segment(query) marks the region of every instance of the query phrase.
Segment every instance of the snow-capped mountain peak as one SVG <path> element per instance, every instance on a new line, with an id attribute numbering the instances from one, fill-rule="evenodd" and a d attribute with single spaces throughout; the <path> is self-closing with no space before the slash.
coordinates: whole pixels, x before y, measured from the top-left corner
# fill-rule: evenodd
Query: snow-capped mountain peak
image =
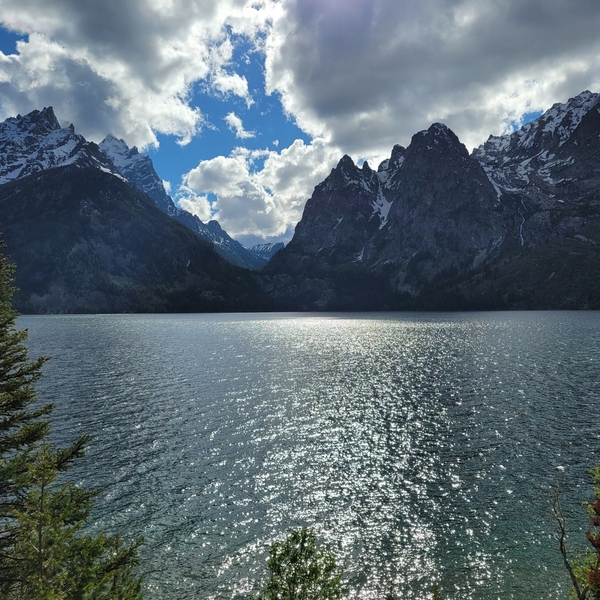
<path id="1" fill-rule="evenodd" d="M 8 119 L 1 125 L 2 129 L 16 137 L 23 134 L 36 136 L 45 135 L 52 131 L 60 129 L 60 125 L 55 115 L 52 107 L 44 107 L 41 111 L 35 110 L 24 116 L 19 115 Z"/>
<path id="2" fill-rule="evenodd" d="M 174 216 L 177 210 L 172 200 L 168 195 L 161 179 L 156 172 L 151 159 L 147 154 L 140 153 L 136 147 L 129 148 L 125 141 L 109 134 L 99 145 L 100 150 L 110 159 L 120 174 L 138 189 L 148 195 L 158 207 L 169 215 Z"/>
<path id="3" fill-rule="evenodd" d="M 253 255 L 262 260 L 267 261 L 271 259 L 273 255 L 283 248 L 284 244 L 281 242 L 277 243 L 268 243 L 258 244 L 253 246 L 248 249 Z"/>
<path id="4" fill-rule="evenodd" d="M 136 147 L 129 148 L 125 141 L 109 134 L 99 146 L 75 133 L 74 125 L 62 128 L 51 106 L 40 111 L 35 110 L 24 116 L 19 115 L 0 123 L 0 185 L 40 172 L 70 165 L 99 169 L 127 182 L 150 198 L 159 209 L 184 224 L 200 237 L 213 243 L 219 254 L 231 262 L 249 268 L 260 268 L 266 261 L 256 257 L 215 224 L 209 227 L 195 216 L 177 207 L 166 191 L 162 181 L 154 169 L 151 158 L 146 154 L 140 153 Z"/>
<path id="5" fill-rule="evenodd" d="M 74 126 L 61 127 L 51 107 L 46 107 L 41 111 L 35 110 L 24 116 L 19 115 L 0 123 L 0 184 L 1 184 L 45 170 L 72 164 L 83 166 L 94 166 L 114 173 L 114 169 L 95 144 L 87 142 L 83 137 L 75 133 Z"/>
<path id="6" fill-rule="evenodd" d="M 98 145 L 106 155 L 110 157 L 117 168 L 128 168 L 135 156 L 140 156 L 137 147 L 129 148 L 125 141 L 110 134 Z"/>
<path id="7" fill-rule="evenodd" d="M 528 211 L 533 206 L 542 207 L 546 210 L 551 210 L 580 193 L 576 182 L 580 176 L 578 170 L 585 164 L 594 164 L 595 160 L 592 155 L 599 146 L 597 131 L 600 118 L 597 108 L 600 102 L 600 95 L 585 91 L 564 103 L 557 103 L 539 117 L 511 134 L 490 137 L 484 144 L 474 150 L 472 156 L 480 162 L 494 188 L 501 203 L 503 196 L 527 195 Z M 525 224 L 526 204 L 521 201 L 518 211 L 521 224 L 519 239 L 522 246 L 527 242 L 527 228 Z"/>
<path id="8" fill-rule="evenodd" d="M 597 105 L 600 98 L 600 94 L 594 94 L 589 91 L 586 91 L 573 98 L 564 104 L 558 103 L 553 105 L 547 112 L 543 114 L 539 121 L 544 133 L 556 134 L 560 141 L 559 145 L 563 145 L 580 123 L 584 115 L 592 108 Z"/>
<path id="9" fill-rule="evenodd" d="M 504 164 L 517 160 L 522 160 L 533 156 L 532 151 L 542 146 L 548 150 L 555 151 L 567 142 L 580 124 L 584 116 L 600 102 L 600 94 L 585 91 L 564 103 L 557 103 L 535 120 L 525 125 L 513 133 L 501 136 L 490 136 L 485 143 L 473 151 L 473 156 L 484 163 L 499 166 L 500 160 Z"/>

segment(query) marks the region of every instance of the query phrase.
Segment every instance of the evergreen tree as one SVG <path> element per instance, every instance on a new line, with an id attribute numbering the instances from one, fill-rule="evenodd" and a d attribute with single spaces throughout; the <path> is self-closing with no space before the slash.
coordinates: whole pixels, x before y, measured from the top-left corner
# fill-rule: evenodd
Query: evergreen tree
<path id="1" fill-rule="evenodd" d="M 594 497 L 592 501 L 586 504 L 590 520 L 590 524 L 589 529 L 586 533 L 586 537 L 591 546 L 587 551 L 587 559 L 583 565 L 582 576 L 589 588 L 591 598 L 595 600 L 600 600 L 600 468 L 597 467 L 592 470 L 592 475 L 594 479 Z"/>
<path id="2" fill-rule="evenodd" d="M 0 252 L 0 557 L 4 557 L 14 544 L 13 521 L 13 511 L 23 504 L 22 479 L 27 469 L 30 454 L 35 445 L 47 436 L 49 429 L 49 421 L 42 419 L 52 411 L 52 405 L 37 407 L 31 406 L 36 399 L 34 384 L 41 374 L 41 368 L 46 359 L 40 358 L 35 361 L 28 361 L 26 348 L 23 344 L 27 337 L 27 331 L 16 331 L 15 322 L 17 315 L 11 306 L 11 300 L 14 289 L 12 285 L 13 266 L 9 264 L 4 256 Z M 3 571 L 6 565 L 3 560 L 0 564 L 0 579 L 4 579 L 5 575 Z"/>
<path id="3" fill-rule="evenodd" d="M 7 600 L 137 600 L 141 598 L 140 580 L 132 575 L 132 568 L 136 563 L 138 542 L 124 547 L 118 536 L 110 537 L 103 534 L 97 537 L 86 535 L 81 531 L 94 505 L 97 492 L 83 489 L 70 482 L 60 483 L 59 478 L 84 451 L 88 438 L 84 435 L 67 448 L 58 448 L 47 441 L 50 425 L 48 417 L 53 408 L 51 404 L 40 405 L 36 402 L 35 383 L 40 376 L 44 357 L 30 362 L 24 342 L 28 332 L 15 330 L 17 313 L 11 308 L 13 268 L 0 253 L 0 597 Z"/>
<path id="4" fill-rule="evenodd" d="M 263 590 L 258 594 L 258 600 L 337 600 L 342 598 L 343 590 L 341 581 L 342 575 L 337 566 L 335 555 L 331 552 L 317 546 L 315 532 L 305 527 L 294 531 L 285 540 L 272 543 L 269 553 L 268 566 L 270 573 L 269 579 Z"/>

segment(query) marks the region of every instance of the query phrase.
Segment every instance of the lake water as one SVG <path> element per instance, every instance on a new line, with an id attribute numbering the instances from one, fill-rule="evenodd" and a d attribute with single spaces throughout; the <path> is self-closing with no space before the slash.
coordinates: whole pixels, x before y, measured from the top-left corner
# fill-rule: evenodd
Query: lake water
<path id="1" fill-rule="evenodd" d="M 345 565 L 350 598 L 382 598 L 390 592 L 403 599 L 425 599 L 434 579 L 448 599 L 566 599 L 569 584 L 561 562 L 549 509 L 554 489 L 563 478 L 565 507 L 572 533 L 570 543 L 584 547 L 585 514 L 580 503 L 591 495 L 589 469 L 600 463 L 600 313 L 530 312 L 526 313 L 155 315 L 22 316 L 17 325 L 28 328 L 31 356 L 52 355 L 38 386 L 42 400 L 55 402 L 53 438 L 63 443 L 84 432 L 94 436 L 87 455 L 70 473 L 79 484 L 103 488 L 91 528 L 145 537 L 141 559 L 148 599 L 235 598 L 265 576 L 268 545 L 296 526 L 310 525 Z"/>

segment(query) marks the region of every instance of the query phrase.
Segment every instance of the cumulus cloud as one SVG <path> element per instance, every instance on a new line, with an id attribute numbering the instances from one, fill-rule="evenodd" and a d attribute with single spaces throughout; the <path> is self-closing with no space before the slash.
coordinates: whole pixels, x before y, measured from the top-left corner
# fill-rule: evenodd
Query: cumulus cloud
<path id="1" fill-rule="evenodd" d="M 204 161 L 185 175 L 177 197 L 180 206 L 187 210 L 193 205 L 188 199 L 191 195 L 205 199 L 209 193 L 217 197 L 211 208 L 211 215 L 233 236 L 251 235 L 268 238 L 281 236 L 290 231 L 300 219 L 304 204 L 316 185 L 326 177 L 339 160 L 340 151 L 319 138 L 307 144 L 297 139 L 291 146 L 279 152 L 268 150 L 250 150 L 238 148 L 228 157 L 220 156 Z M 256 169 L 257 163 L 262 163 L 261 169 Z"/>
<path id="2" fill-rule="evenodd" d="M 214 215 L 231 235 L 281 235 L 296 223 L 307 198 L 344 152 L 377 165 L 396 143 L 409 144 L 412 134 L 438 120 L 447 123 L 470 149 L 484 142 L 488 135 L 502 133 L 521 123 L 525 113 L 541 111 L 586 89 L 600 92 L 600 3 L 596 0 L 238 0 L 52 0 L 1 0 L 0 25 L 27 35 L 11 56 L 0 53 L 0 119 L 53 104 L 56 113 L 89 139 L 98 141 L 110 132 L 141 148 L 157 145 L 157 134 L 174 135 L 183 146 L 209 126 L 201 105 L 194 104 L 194 93 L 199 87 L 223 101 L 238 100 L 225 119 L 238 140 L 249 140 L 254 133 L 287 140 L 285 133 L 271 130 L 246 131 L 243 105 L 249 110 L 265 92 L 280 100 L 286 113 L 313 142 L 271 142 L 275 150 L 238 150 L 203 162 L 186 174 L 176 194 L 180 204 L 204 220 Z M 233 58 L 240 41 L 251 46 L 253 59 L 264 57 L 264 89 L 253 88 Z"/>
<path id="3" fill-rule="evenodd" d="M 207 196 L 199 195 L 195 194 L 191 189 L 180 188 L 178 202 L 181 208 L 194 215 L 204 222 L 211 220 L 212 216 L 211 206 Z"/>
<path id="4" fill-rule="evenodd" d="M 600 23 L 600 4 L 595 0 L 530 0 L 521 3 L 510 0 L 319 0 L 285 0 L 280 4 L 266 47 L 266 74 L 268 91 L 280 93 L 286 110 L 306 132 L 327 137 L 350 154 L 380 153 L 395 143 L 408 143 L 412 134 L 435 121 L 442 121 L 455 130 L 467 147 L 480 144 L 491 133 L 499 134 L 510 119 L 518 122 L 524 113 L 543 109 L 589 88 L 600 88 L 600 39 L 597 34 Z"/>
<path id="5" fill-rule="evenodd" d="M 251 131 L 246 131 L 243 126 L 242 121 L 235 113 L 231 112 L 226 115 L 224 119 L 229 127 L 235 134 L 236 138 L 241 139 L 255 138 L 255 133 Z"/>
<path id="6" fill-rule="evenodd" d="M 264 29 L 267 16 L 264 7 L 249 0 L 164 0 L 102 0 L 95 2 L 82 2 L 78 0 L 2 0 L 0 22 L 4 27 L 29 35 L 28 41 L 19 42 L 17 54 L 0 57 L 1 118 L 52 104 L 57 113 L 76 125 L 82 134 L 97 141 L 110 132 L 142 148 L 156 144 L 156 133 L 176 135 L 183 145 L 200 131 L 204 123 L 201 109 L 190 104 L 192 85 L 201 80 L 217 93 L 240 96 L 248 105 L 252 103 L 245 78 L 229 68 L 233 50 L 232 36 L 243 35 L 253 38 Z"/>

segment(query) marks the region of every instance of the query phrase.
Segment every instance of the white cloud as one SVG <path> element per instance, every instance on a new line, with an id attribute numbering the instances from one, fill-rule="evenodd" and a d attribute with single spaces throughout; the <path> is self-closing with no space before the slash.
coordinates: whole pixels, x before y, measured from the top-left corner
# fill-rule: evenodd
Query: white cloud
<path id="1" fill-rule="evenodd" d="M 180 195 L 178 199 L 178 203 L 181 208 L 194 215 L 204 222 L 209 221 L 212 217 L 212 213 L 210 204 L 208 198 L 205 196 L 194 194 L 190 189 L 180 189 Z"/>
<path id="2" fill-rule="evenodd" d="M 235 113 L 231 112 L 226 115 L 224 119 L 229 127 L 235 134 L 236 138 L 241 139 L 247 139 L 255 137 L 255 133 L 250 131 L 246 131 L 243 126 L 242 121 Z"/>
<path id="3" fill-rule="evenodd" d="M 349 154 L 387 153 L 394 143 L 408 144 L 413 133 L 426 128 L 434 121 L 444 121 L 469 148 L 479 144 L 491 133 L 500 134 L 507 118 L 518 120 L 524 112 L 543 109 L 587 89 L 600 88 L 600 4 L 595 0 L 530 0 L 523 2 L 504 0 L 358 0 L 349 3 L 338 0 L 282 0 L 266 43 L 266 89 L 280 94 L 286 110 L 307 133 L 327 137 Z"/>
<path id="4" fill-rule="evenodd" d="M 207 194 L 215 194 L 216 200 L 212 206 L 212 214 L 231 236 L 253 235 L 268 238 L 278 237 L 291 230 L 299 220 L 305 203 L 312 193 L 314 187 L 324 179 L 339 160 L 340 149 L 332 148 L 322 139 L 317 139 L 308 145 L 299 140 L 280 152 L 265 150 L 252 151 L 242 148 L 235 149 L 229 157 L 220 156 L 202 162 L 184 176 L 182 186 L 178 194 L 179 205 L 188 210 L 188 203 L 179 199 L 193 193 L 205 198 Z M 254 169 L 258 161 L 265 161 L 259 170 Z"/>
<path id="5" fill-rule="evenodd" d="M 586 89 L 600 92 L 600 2 L 596 0 L 229 0 L 52 0 L 0 0 L 0 24 L 28 35 L 13 56 L 0 55 L 0 119 L 52 104 L 60 118 L 75 124 L 78 132 L 97 142 L 110 132 L 141 148 L 157 144 L 157 134 L 174 135 L 184 145 L 210 125 L 192 99 L 198 86 L 224 101 L 240 100 L 249 108 L 265 91 L 280 99 L 287 114 L 313 141 L 307 144 L 297 141 L 287 148 L 274 139 L 275 151 L 238 151 L 202 162 L 187 174 L 177 194 L 180 203 L 206 220 L 214 213 L 231 235 L 280 235 L 296 223 L 307 198 L 343 153 L 368 159 L 374 168 L 397 142 L 407 146 L 412 135 L 437 120 L 448 124 L 469 149 L 521 121 L 524 113 L 543 110 Z M 240 39 L 264 53 L 265 90 L 251 88 L 247 76 L 232 63 Z M 225 120 L 240 141 L 264 134 L 286 140 L 283 132 L 245 130 L 238 101 Z M 218 196 L 212 207 L 207 193 Z"/>
<path id="6" fill-rule="evenodd" d="M 217 94 L 239 96 L 250 106 L 252 102 L 245 78 L 231 69 L 234 37 L 240 35 L 255 37 L 264 30 L 268 14 L 267 6 L 248 0 L 147 0 L 100 0 L 90 3 L 77 0 L 1 0 L 0 25 L 29 35 L 28 41 L 18 43 L 18 54 L 0 58 L 0 119 L 52 104 L 60 117 L 76 124 L 78 131 L 90 139 L 98 141 L 110 132 L 141 148 L 156 144 L 156 133 L 175 135 L 185 145 L 205 125 L 201 111 L 190 104 L 193 84 L 201 81 Z"/>
<path id="7" fill-rule="evenodd" d="M 216 90 L 224 95 L 233 94 L 246 100 L 246 104 L 248 107 L 252 105 L 253 101 L 248 90 L 248 83 L 245 77 L 243 77 L 235 73 L 229 74 L 222 70 L 218 70 L 212 78 L 212 82 Z"/>

